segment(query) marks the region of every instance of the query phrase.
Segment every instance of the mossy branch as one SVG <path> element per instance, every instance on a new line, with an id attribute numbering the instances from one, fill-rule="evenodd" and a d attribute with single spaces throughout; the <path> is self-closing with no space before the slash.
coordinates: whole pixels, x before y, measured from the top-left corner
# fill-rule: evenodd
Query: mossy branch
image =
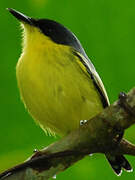
<path id="1" fill-rule="evenodd" d="M 109 107 L 103 110 L 103 112 L 99 114 L 83 125 L 78 129 L 72 132 L 67 136 L 63 138 L 59 141 L 54 143 L 42 150 L 36 153 L 25 162 L 4 172 L 0 175 L 0 179 L 11 180 L 25 180 L 29 179 L 34 180 L 46 180 L 63 171 L 74 163 L 78 161 L 88 154 L 98 153 L 102 153 L 123 154 L 135 155 L 135 145 L 131 144 L 131 143 L 124 139 L 119 139 L 120 134 L 126 129 L 135 123 L 135 87 L 127 94 L 126 100 L 125 98 L 123 104 L 123 99 L 117 101 Z"/>

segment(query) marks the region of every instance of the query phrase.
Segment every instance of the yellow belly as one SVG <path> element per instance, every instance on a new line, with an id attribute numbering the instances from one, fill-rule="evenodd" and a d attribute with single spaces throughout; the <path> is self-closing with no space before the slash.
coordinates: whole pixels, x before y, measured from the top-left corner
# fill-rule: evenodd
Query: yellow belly
<path id="1" fill-rule="evenodd" d="M 19 60 L 17 67 L 17 79 L 22 99 L 26 107 L 36 122 L 38 122 L 43 129 L 63 135 L 67 134 L 74 129 L 78 128 L 80 124 L 80 120 L 89 119 L 99 113 L 103 108 L 99 95 L 92 82 L 91 78 L 87 76 L 77 63 L 73 55 L 69 55 L 67 51 L 63 52 L 63 54 L 58 54 L 62 52 L 55 52 L 51 54 L 47 50 L 42 53 L 32 52 L 33 53 L 28 52 L 23 54 Z M 58 59 L 58 56 L 63 58 Z"/>

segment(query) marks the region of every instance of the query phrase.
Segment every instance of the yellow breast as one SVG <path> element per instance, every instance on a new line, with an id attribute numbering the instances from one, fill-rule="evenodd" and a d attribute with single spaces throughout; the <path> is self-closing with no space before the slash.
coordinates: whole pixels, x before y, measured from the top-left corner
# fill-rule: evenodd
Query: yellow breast
<path id="1" fill-rule="evenodd" d="M 78 128 L 80 124 L 80 120 L 89 119 L 94 116 L 102 110 L 102 104 L 98 93 L 93 84 L 91 78 L 86 75 L 77 62 L 78 58 L 73 55 L 69 47 L 55 44 L 49 40 L 46 41 L 39 44 L 30 44 L 30 49 L 28 43 L 25 48 L 23 53 L 17 64 L 17 79 L 22 99 L 26 107 L 36 122 L 38 122 L 43 129 L 63 135 L 68 133 L 74 129 Z"/>

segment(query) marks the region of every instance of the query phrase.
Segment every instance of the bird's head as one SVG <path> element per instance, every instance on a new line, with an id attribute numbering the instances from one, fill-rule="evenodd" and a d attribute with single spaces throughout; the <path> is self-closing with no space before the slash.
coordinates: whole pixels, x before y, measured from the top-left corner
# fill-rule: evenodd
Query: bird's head
<path id="1" fill-rule="evenodd" d="M 24 29 L 24 40 L 26 45 L 29 43 L 35 45 L 35 47 L 37 43 L 41 45 L 42 46 L 43 44 L 47 44 L 48 47 L 50 43 L 56 44 L 63 45 L 71 47 L 82 54 L 82 55 L 86 57 L 87 56 L 84 51 L 79 41 L 73 33 L 65 27 L 59 23 L 52 20 L 46 19 L 37 19 L 29 17 L 13 9 L 9 8 L 8 7 L 9 12 L 20 21 Z"/>

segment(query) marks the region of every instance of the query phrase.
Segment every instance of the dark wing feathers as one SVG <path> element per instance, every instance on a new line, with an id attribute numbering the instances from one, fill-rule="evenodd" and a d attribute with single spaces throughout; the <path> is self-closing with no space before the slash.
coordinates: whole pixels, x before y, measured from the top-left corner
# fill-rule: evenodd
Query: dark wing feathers
<path id="1" fill-rule="evenodd" d="M 90 76 L 93 81 L 93 83 L 95 86 L 95 87 L 99 93 L 101 98 L 102 103 L 104 108 L 108 106 L 109 106 L 109 101 L 106 91 L 102 82 L 100 78 L 93 65 L 89 59 L 84 57 L 83 55 L 76 51 L 72 52 L 77 56 L 84 66 L 85 66 L 86 70 Z"/>

